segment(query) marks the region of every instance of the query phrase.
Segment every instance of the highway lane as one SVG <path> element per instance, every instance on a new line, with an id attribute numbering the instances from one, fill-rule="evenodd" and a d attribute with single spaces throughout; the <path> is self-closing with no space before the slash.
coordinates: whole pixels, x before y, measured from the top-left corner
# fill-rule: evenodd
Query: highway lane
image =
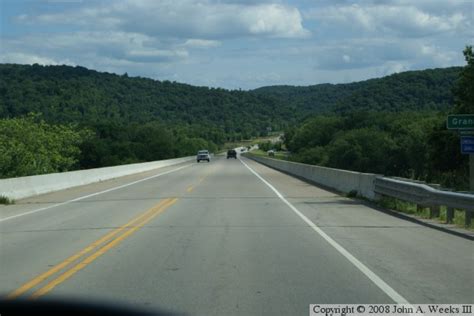
<path id="1" fill-rule="evenodd" d="M 6 295 L 25 286 L 23 296 L 40 295 L 47 297 L 77 297 L 129 303 L 136 306 L 161 307 L 175 311 L 203 315 L 307 314 L 310 303 L 370 303 L 393 302 L 387 291 L 377 285 L 352 262 L 312 228 L 240 161 L 218 158 L 210 163 L 192 163 L 163 169 L 25 200 L 17 205 L 0 208 L 0 219 L 114 187 L 166 172 L 170 173 L 122 188 L 32 214 L 0 222 L 0 292 Z M 389 216 L 246 159 L 241 159 L 260 175 L 306 218 L 316 224 L 338 245 L 342 246 L 373 274 L 411 303 L 449 302 L 458 303 L 474 302 L 473 243 L 469 241 Z M 37 276 L 52 270 L 51 275 L 43 280 Z M 106 235 L 116 234 L 100 243 Z M 76 255 L 70 262 L 64 260 Z M 54 270 L 62 262 L 64 266 Z M 128 227 L 123 225 L 134 220 Z"/>

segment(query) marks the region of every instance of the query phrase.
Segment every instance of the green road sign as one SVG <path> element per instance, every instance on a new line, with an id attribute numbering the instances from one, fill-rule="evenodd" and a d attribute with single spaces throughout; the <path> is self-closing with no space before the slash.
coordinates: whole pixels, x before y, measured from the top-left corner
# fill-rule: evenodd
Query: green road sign
<path id="1" fill-rule="evenodd" d="M 460 114 L 458 115 L 448 115 L 447 122 L 447 128 L 450 129 L 474 129 L 474 114 Z"/>

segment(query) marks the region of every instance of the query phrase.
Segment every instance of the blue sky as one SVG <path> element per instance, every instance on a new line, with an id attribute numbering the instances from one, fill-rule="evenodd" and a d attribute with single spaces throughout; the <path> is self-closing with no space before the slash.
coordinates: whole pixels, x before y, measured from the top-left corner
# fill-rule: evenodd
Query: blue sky
<path id="1" fill-rule="evenodd" d="M 261 0 L 65 0 L 0 0 L 1 26 L 0 62 L 5 63 L 78 65 L 97 70 L 200 85 L 236 89 L 249 89 L 276 84 L 305 85 L 329 82 L 340 83 L 363 80 L 403 71 L 463 65 L 462 51 L 465 46 L 474 44 L 474 0 L 373 0 L 361 1 L 339 0 Z"/>

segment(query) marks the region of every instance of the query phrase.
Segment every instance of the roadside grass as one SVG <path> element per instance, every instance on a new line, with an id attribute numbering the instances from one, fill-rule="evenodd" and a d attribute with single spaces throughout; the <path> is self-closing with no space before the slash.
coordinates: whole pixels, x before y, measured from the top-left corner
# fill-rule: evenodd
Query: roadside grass
<path id="1" fill-rule="evenodd" d="M 263 156 L 268 157 L 268 154 L 262 150 L 260 149 L 255 149 L 257 150 L 252 150 L 251 153 L 253 155 L 259 156 Z"/>
<path id="2" fill-rule="evenodd" d="M 15 203 L 15 200 L 2 195 L 0 195 L 0 204 L 9 205 L 10 205 Z"/>
<path id="3" fill-rule="evenodd" d="M 384 197 L 379 201 L 375 203 L 382 207 L 418 217 L 425 219 L 430 219 L 430 211 L 428 207 L 423 207 L 417 208 L 416 204 L 399 200 L 394 198 Z M 465 211 L 455 209 L 454 213 L 453 224 L 460 227 L 470 230 L 474 230 L 474 226 L 472 222 L 469 227 L 465 227 L 464 223 L 465 219 Z M 443 206 L 440 209 L 440 215 L 431 219 L 436 220 L 440 223 L 445 224 L 447 215 L 447 208 Z"/>
<path id="4" fill-rule="evenodd" d="M 282 152 L 275 152 L 275 155 L 273 156 L 269 156 L 268 153 L 260 149 L 256 149 L 258 150 L 253 150 L 252 149 L 251 154 L 258 156 L 283 160 L 288 160 L 288 157 L 286 153 Z"/>

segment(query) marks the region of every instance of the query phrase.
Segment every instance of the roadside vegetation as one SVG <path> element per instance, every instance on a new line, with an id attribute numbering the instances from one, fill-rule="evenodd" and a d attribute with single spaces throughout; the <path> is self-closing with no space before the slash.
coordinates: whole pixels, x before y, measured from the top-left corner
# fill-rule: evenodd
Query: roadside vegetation
<path id="1" fill-rule="evenodd" d="M 79 162 L 80 150 L 80 145 L 85 141 L 90 138 L 91 134 L 89 130 L 81 130 L 72 125 L 53 125 L 46 123 L 37 116 L 33 115 L 25 117 L 0 120 L 0 176 L 5 178 L 66 171 L 75 168 Z"/>
<path id="2" fill-rule="evenodd" d="M 269 156 L 268 152 L 260 149 L 259 149 L 251 151 L 251 154 L 264 157 L 271 158 L 279 159 L 284 160 L 288 160 L 288 154 L 285 152 L 281 152 L 275 151 L 274 155 L 273 156 Z"/>
<path id="3" fill-rule="evenodd" d="M 437 182 L 449 187 L 463 189 L 466 185 L 467 156 L 460 156 L 457 134 L 445 130 L 444 121 L 446 113 L 473 113 L 472 104 L 472 50 L 466 49 L 466 59 L 470 66 L 407 72 L 350 84 L 325 84 L 306 87 L 276 86 L 247 91 L 191 86 L 186 84 L 98 72 L 81 67 L 0 64 L 0 178 L 13 177 L 100 167 L 164 159 L 196 154 L 197 150 L 205 148 L 213 152 L 230 147 L 259 143 L 263 152 L 276 131 L 285 130 L 284 141 L 270 144 L 278 151 L 291 151 L 290 160 L 352 170 L 381 173 Z"/>
<path id="4" fill-rule="evenodd" d="M 116 126 L 112 124 L 96 125 L 92 128 L 81 126 L 77 124 L 51 124 L 44 121 L 41 115 L 31 115 L 24 117 L 5 119 L 0 119 L 0 178 L 7 178 L 43 174 L 73 170 L 165 159 L 195 154 L 199 149 L 206 148 L 212 151 L 217 151 L 217 145 L 198 137 L 189 137 L 181 131 L 167 128 L 161 124 L 154 122 L 142 124 L 131 124 L 127 126 Z"/>
<path id="5" fill-rule="evenodd" d="M 385 197 L 376 203 L 380 206 L 384 208 L 393 210 L 425 219 L 430 219 L 430 209 L 427 207 L 417 207 L 416 204 L 388 197 Z M 465 212 L 462 210 L 458 210 L 454 209 L 454 217 L 452 223 L 453 224 L 459 227 L 465 228 L 470 230 L 474 230 L 474 223 L 471 223 L 469 227 L 465 227 Z M 439 216 L 434 217 L 431 219 L 440 223 L 446 223 L 447 213 L 447 208 L 443 206 L 440 209 Z"/>
<path id="6" fill-rule="evenodd" d="M 441 184 L 446 187 L 462 190 L 468 190 L 468 156 L 460 154 L 459 137 L 455 132 L 445 130 L 445 121 L 448 113 L 430 112 L 402 112 L 398 113 L 378 112 L 359 112 L 344 116 L 316 116 L 308 120 L 300 126 L 286 131 L 284 139 L 285 144 L 292 154 L 289 160 L 335 168 L 409 178 L 428 182 Z"/>
<path id="7" fill-rule="evenodd" d="M 14 200 L 2 195 L 0 195 L 0 205 L 10 205 L 15 203 L 15 200 Z"/>
<path id="8" fill-rule="evenodd" d="M 445 187 L 463 191 L 469 189 L 468 155 L 460 154 L 459 137 L 456 131 L 446 130 L 446 118 L 449 113 L 474 113 L 474 61 L 472 47 L 467 47 L 464 52 L 467 64 L 462 70 L 453 91 L 454 99 L 452 108 L 442 111 L 402 111 L 398 112 L 380 111 L 357 111 L 341 114 L 316 115 L 306 120 L 303 124 L 291 127 L 285 131 L 284 144 L 291 153 L 290 159 L 294 161 L 330 167 L 402 177 L 440 184 Z"/>

